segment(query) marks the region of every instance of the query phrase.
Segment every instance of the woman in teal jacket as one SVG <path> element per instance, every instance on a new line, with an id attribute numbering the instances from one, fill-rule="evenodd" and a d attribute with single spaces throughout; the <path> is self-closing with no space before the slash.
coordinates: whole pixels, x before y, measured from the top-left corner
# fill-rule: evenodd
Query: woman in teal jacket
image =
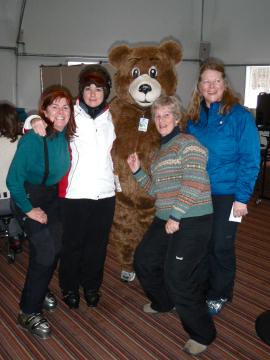
<path id="1" fill-rule="evenodd" d="M 47 90 L 42 94 L 40 104 L 40 115 L 47 124 L 46 133 L 48 134 L 44 138 L 36 134 L 32 130 L 22 137 L 10 167 L 7 178 L 7 185 L 16 206 L 16 211 L 18 216 L 24 224 L 24 228 L 29 240 L 29 264 L 20 303 L 20 312 L 18 318 L 19 326 L 42 339 L 48 338 L 51 333 L 50 325 L 42 314 L 42 309 L 53 310 L 56 306 L 56 301 L 53 294 L 49 292 L 48 287 L 56 265 L 61 246 L 61 229 L 57 189 L 57 184 L 67 172 L 70 166 L 70 158 L 68 146 L 68 141 L 74 135 L 75 129 L 74 113 L 71 95 L 68 90 L 58 86 Z"/>
<path id="2" fill-rule="evenodd" d="M 236 221 L 247 214 L 247 204 L 252 194 L 259 170 L 260 158 L 260 146 L 258 133 L 253 116 L 248 110 L 239 104 L 239 100 L 234 94 L 228 83 L 223 64 L 210 60 L 201 66 L 197 85 L 192 97 L 188 112 L 187 131 L 192 134 L 208 149 L 209 157 L 207 168 L 210 179 L 214 213 L 213 230 L 209 256 L 206 260 L 209 286 L 207 290 L 207 295 L 209 312 L 213 315 L 217 314 L 226 302 L 232 299 L 236 267 L 235 248 L 235 240 L 238 222 L 229 220 L 231 209 Z"/>

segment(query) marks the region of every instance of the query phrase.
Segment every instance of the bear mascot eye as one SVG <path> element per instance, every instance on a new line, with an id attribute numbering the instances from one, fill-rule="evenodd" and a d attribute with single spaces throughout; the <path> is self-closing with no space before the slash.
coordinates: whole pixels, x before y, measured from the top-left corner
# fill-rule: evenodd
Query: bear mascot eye
<path id="1" fill-rule="evenodd" d="M 137 68 L 133 68 L 131 72 L 132 73 L 132 77 L 135 78 L 136 78 L 140 76 L 140 70 Z"/>
<path id="2" fill-rule="evenodd" d="M 158 73 L 157 68 L 154 66 L 152 66 L 149 70 L 149 76 L 152 78 L 156 78 Z"/>

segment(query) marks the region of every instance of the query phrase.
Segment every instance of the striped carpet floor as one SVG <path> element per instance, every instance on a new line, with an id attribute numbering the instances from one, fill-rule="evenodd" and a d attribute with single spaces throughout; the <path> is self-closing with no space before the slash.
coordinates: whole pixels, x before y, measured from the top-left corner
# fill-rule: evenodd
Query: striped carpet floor
<path id="1" fill-rule="evenodd" d="M 119 267 L 115 258 L 113 248 L 109 246 L 100 305 L 95 309 L 88 308 L 82 298 L 79 310 L 69 310 L 62 301 L 58 286 L 57 271 L 52 281 L 51 288 L 56 295 L 60 305 L 54 313 L 49 313 L 47 317 L 52 325 L 53 335 L 49 340 L 42 341 L 32 337 L 17 326 L 16 319 L 18 308 L 18 301 L 22 287 L 27 263 L 27 246 L 25 242 L 23 253 L 17 255 L 15 264 L 8 264 L 5 255 L 5 251 L 2 240 L 0 246 L 0 359 L 16 359 L 20 360 L 33 359 L 57 359 L 61 360 L 78 359 L 111 360 L 164 360 L 189 359 L 193 358 L 181 351 L 187 337 L 182 328 L 175 312 L 155 315 L 145 315 L 140 308 L 147 301 L 137 281 L 129 284 L 122 283 L 119 279 Z M 270 347 L 262 342 L 256 335 L 253 322 L 261 312 L 270 308 L 270 201 L 264 200 L 257 206 L 253 198 L 249 206 L 249 214 L 240 226 L 237 238 L 237 256 L 238 266 L 233 303 L 226 306 L 220 315 L 215 318 L 218 334 L 216 341 L 198 358 L 213 360 L 270 360 Z"/>

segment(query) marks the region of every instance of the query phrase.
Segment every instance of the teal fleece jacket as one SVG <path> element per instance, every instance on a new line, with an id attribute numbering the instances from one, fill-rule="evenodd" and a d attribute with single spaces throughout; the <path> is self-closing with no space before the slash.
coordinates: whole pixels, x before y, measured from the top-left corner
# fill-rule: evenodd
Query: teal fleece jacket
<path id="1" fill-rule="evenodd" d="M 43 179 L 45 167 L 43 138 L 30 130 L 19 141 L 17 150 L 9 169 L 6 182 L 12 197 L 18 207 L 25 213 L 31 211 L 33 207 L 27 196 L 24 186 L 25 181 L 34 184 L 41 184 Z M 70 165 L 70 158 L 68 146 L 68 142 L 65 136 L 65 131 L 64 131 L 51 137 L 47 137 L 49 164 L 49 174 L 45 184 L 49 186 L 58 183 L 67 172 Z"/>

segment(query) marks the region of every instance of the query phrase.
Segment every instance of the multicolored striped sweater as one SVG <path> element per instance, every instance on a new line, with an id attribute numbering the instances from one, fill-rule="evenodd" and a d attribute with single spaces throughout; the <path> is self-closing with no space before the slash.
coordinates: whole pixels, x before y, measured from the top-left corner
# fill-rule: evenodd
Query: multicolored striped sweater
<path id="1" fill-rule="evenodd" d="M 192 135 L 181 133 L 177 126 L 171 133 L 162 138 L 160 149 L 156 154 L 152 163 L 150 175 L 140 168 L 134 175 L 134 176 L 142 188 L 155 198 L 156 216 L 163 220 L 173 219 L 179 221 L 183 218 L 195 217 L 213 213 L 209 179 L 206 169 L 208 154 L 207 149 L 202 146 Z"/>

